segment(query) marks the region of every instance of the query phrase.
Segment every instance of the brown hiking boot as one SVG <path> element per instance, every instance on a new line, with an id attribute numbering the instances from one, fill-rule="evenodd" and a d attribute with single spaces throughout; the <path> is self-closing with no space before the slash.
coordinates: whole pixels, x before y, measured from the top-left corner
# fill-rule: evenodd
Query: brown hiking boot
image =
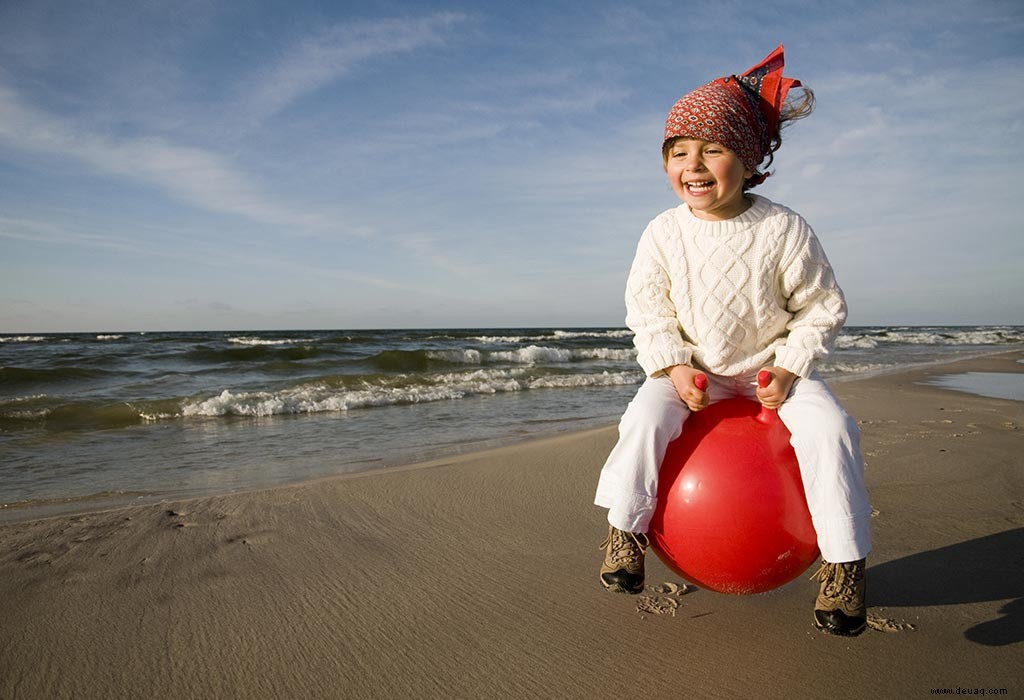
<path id="1" fill-rule="evenodd" d="M 866 628 L 866 603 L 865 559 L 846 563 L 830 563 L 823 561 L 820 569 L 812 576 L 821 582 L 820 591 L 815 603 L 814 622 L 817 628 L 829 634 L 844 636 L 857 636 Z"/>
<path id="2" fill-rule="evenodd" d="M 605 549 L 605 558 L 600 570 L 600 579 L 604 587 L 611 591 L 634 594 L 642 592 L 644 587 L 644 562 L 645 552 L 649 544 L 646 534 L 626 532 L 609 525 L 608 535 L 600 547 Z"/>

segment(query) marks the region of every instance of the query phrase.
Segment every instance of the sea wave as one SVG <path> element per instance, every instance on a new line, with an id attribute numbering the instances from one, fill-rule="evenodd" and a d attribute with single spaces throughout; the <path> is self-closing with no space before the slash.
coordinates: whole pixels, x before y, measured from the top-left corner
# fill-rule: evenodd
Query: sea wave
<path id="1" fill-rule="evenodd" d="M 12 366 L 0 366 L 0 387 L 9 388 L 29 388 L 43 385 L 64 383 L 103 378 L 115 375 L 114 371 L 96 368 L 71 367 L 32 368 Z"/>
<path id="2" fill-rule="evenodd" d="M 1009 343 L 1020 343 L 1024 339 L 1019 332 L 997 329 L 966 329 L 953 331 L 936 329 L 904 332 L 888 332 L 883 337 L 890 342 L 912 345 L 918 344 L 929 345 L 999 345 Z"/>
<path id="3" fill-rule="evenodd" d="M 184 354 L 185 359 L 197 362 L 218 364 L 241 363 L 251 363 L 259 361 L 300 361 L 337 354 L 331 348 L 314 345 L 297 345 L 257 344 L 253 343 L 227 347 L 212 346 L 208 344 L 198 345 Z"/>
<path id="4" fill-rule="evenodd" d="M 426 351 L 426 356 L 431 359 L 440 360 L 456 364 L 481 364 L 483 356 L 479 350 L 471 349 L 463 349 L 461 350 Z"/>
<path id="5" fill-rule="evenodd" d="M 878 347 L 878 341 L 872 337 L 859 335 L 840 335 L 835 342 L 836 349 L 870 349 Z"/>
<path id="6" fill-rule="evenodd" d="M 0 409 L 0 431 L 25 429 L 42 426 L 49 430 L 62 431 L 77 430 L 97 430 L 126 427 L 140 423 L 143 419 L 139 412 L 129 404 L 120 402 L 110 403 L 98 401 L 87 401 L 56 404 L 51 401 L 28 406 L 11 408 L 5 406 Z"/>
<path id="7" fill-rule="evenodd" d="M 53 402 L 47 394 L 31 394 L 33 395 L 18 396 L 7 398 L 0 398 L 0 420 L 4 418 L 18 422 L 35 421 L 45 418 Z"/>
<path id="8" fill-rule="evenodd" d="M 259 417 L 289 414 L 347 411 L 352 409 L 453 400 L 473 396 L 529 390 L 635 385 L 642 379 L 639 372 L 605 372 L 591 375 L 568 374 L 525 378 L 517 378 L 504 373 L 469 376 L 439 375 L 436 380 L 402 386 L 381 386 L 339 391 L 323 384 L 309 385 L 272 392 L 235 392 L 227 390 L 209 398 L 188 402 L 182 406 L 181 415 L 185 417 L 229 415 Z"/>
<path id="9" fill-rule="evenodd" d="M 479 335 L 477 336 L 469 336 L 465 340 L 475 341 L 486 344 L 518 344 L 545 339 L 553 339 L 553 336 L 533 336 L 517 335 L 507 336 L 485 335 Z"/>
<path id="10" fill-rule="evenodd" d="M 566 363 L 585 360 L 629 361 L 636 357 L 635 350 L 614 348 L 572 349 L 534 345 L 508 350 L 478 350 L 474 348 L 446 350 L 386 350 L 369 357 L 364 361 L 384 371 L 423 372 L 444 364 L 465 364 L 474 365 L 503 363 L 533 365 Z"/>
<path id="11" fill-rule="evenodd" d="M 554 338 L 570 339 L 577 338 L 630 338 L 634 335 L 633 331 L 626 329 L 611 329 L 613 330 L 591 331 L 570 331 L 556 330 L 553 335 Z"/>
<path id="12" fill-rule="evenodd" d="M 632 330 L 625 329 L 614 329 L 601 331 L 576 331 L 558 330 L 548 333 L 541 333 L 525 335 L 482 335 L 468 336 L 467 339 L 489 344 L 498 344 L 507 343 L 511 344 L 532 343 L 543 341 L 566 341 L 578 339 L 611 339 L 630 338 L 634 335 Z"/>
<path id="13" fill-rule="evenodd" d="M 869 374 L 892 368 L 895 365 L 888 365 L 883 363 L 869 362 L 846 362 L 830 360 L 825 360 L 818 368 L 821 373 L 827 377 L 834 375 L 843 375 L 852 376 Z"/>
<path id="14" fill-rule="evenodd" d="M 636 350 L 631 348 L 627 349 L 598 348 L 596 349 L 589 349 L 577 350 L 573 352 L 573 357 L 580 359 L 626 361 L 634 360 L 637 356 Z"/>
<path id="15" fill-rule="evenodd" d="M 603 372 L 599 374 L 577 375 L 555 375 L 538 378 L 530 382 L 530 389 L 547 388 L 574 388 L 604 386 L 623 386 L 640 384 L 643 380 L 643 375 L 639 372 Z"/>
<path id="16" fill-rule="evenodd" d="M 534 364 L 544 362 L 570 362 L 574 351 L 566 349 L 530 345 L 524 348 L 508 351 L 496 351 L 488 353 L 488 358 L 505 362 Z"/>
<path id="17" fill-rule="evenodd" d="M 1024 343 L 1024 328 L 1005 326 L 990 327 L 851 327 L 844 330 L 836 340 L 836 348 L 841 349 L 873 349 L 881 345 L 894 346 L 902 345 L 913 346 L 986 346 Z"/>
<path id="18" fill-rule="evenodd" d="M 229 343 L 248 346 L 269 346 L 314 343 L 316 339 L 308 338 L 265 338 L 250 336 L 237 336 L 226 339 Z"/>
<path id="19" fill-rule="evenodd" d="M 640 371 L 606 371 L 588 374 L 548 371 L 525 366 L 499 367 L 413 375 L 391 374 L 325 377 L 294 386 L 273 390 L 226 389 L 203 396 L 120 402 L 85 401 L 75 402 L 42 394 L 0 402 L 0 430 L 40 427 L 50 430 L 70 430 L 116 428 L 146 422 L 203 417 L 234 416 L 261 417 L 290 414 L 336 412 L 365 408 L 423 403 L 513 392 L 547 389 L 578 389 L 635 385 L 644 380 Z"/>
<path id="20" fill-rule="evenodd" d="M 542 363 L 562 363 L 583 360 L 598 360 L 631 361 L 637 356 L 634 349 L 606 348 L 582 349 L 567 349 L 532 345 L 520 349 L 509 351 L 495 351 L 486 353 L 486 359 L 515 363 L 537 364 Z"/>
<path id="21" fill-rule="evenodd" d="M 47 338 L 43 336 L 38 336 L 23 335 L 19 336 L 0 336 L 0 343 L 27 343 L 46 342 Z"/>

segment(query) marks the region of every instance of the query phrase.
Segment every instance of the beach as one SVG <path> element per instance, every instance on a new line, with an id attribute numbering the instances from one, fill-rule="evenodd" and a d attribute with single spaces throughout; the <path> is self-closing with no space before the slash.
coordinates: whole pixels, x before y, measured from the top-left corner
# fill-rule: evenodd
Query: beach
<path id="1" fill-rule="evenodd" d="M 874 550 L 868 561 L 869 630 L 856 639 L 829 637 L 812 628 L 811 611 L 818 584 L 807 574 L 767 595 L 736 597 L 688 588 L 650 553 L 647 569 L 648 590 L 639 597 L 608 593 L 597 582 L 605 513 L 591 504 L 597 474 L 617 435 L 612 425 L 380 470 L 337 475 L 259 489 L 0 525 L 0 697 L 4 700 L 154 698 L 669 698 L 920 697 L 938 690 L 1024 694 L 1024 402 L 936 386 L 942 377 L 972 373 L 1024 374 L 1024 351 L 1018 350 L 838 382 L 834 390 L 860 425 L 873 510 Z"/>

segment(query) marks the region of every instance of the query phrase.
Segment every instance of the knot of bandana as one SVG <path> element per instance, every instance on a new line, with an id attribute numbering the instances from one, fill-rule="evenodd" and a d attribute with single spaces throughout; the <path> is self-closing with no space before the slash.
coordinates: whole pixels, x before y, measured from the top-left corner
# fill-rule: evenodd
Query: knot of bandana
<path id="1" fill-rule="evenodd" d="M 666 121 L 664 143 L 678 136 L 722 144 L 734 152 L 747 169 L 756 173 L 748 182 L 751 186 L 762 183 L 768 175 L 755 172 L 770 151 L 772 139 L 778 129 L 782 108 L 789 89 L 802 84 L 797 80 L 783 77 L 784 49 L 780 44 L 770 55 L 743 74 L 719 78 L 683 96 L 672 108 Z"/>

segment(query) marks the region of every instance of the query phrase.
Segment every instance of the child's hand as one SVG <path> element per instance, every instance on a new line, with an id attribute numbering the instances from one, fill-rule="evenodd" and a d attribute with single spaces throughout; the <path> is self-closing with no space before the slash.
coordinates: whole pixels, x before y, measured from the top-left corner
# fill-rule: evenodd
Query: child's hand
<path id="1" fill-rule="evenodd" d="M 774 366 L 765 368 L 762 372 L 766 372 L 771 378 L 767 385 L 757 387 L 756 396 L 763 406 L 770 409 L 778 409 L 787 398 L 797 375 L 783 368 Z"/>
<path id="2" fill-rule="evenodd" d="M 707 379 L 703 372 L 685 365 L 676 365 L 668 368 L 668 375 L 672 382 L 678 395 L 691 411 L 699 411 L 708 406 L 709 400 L 708 393 L 696 385 L 698 375 L 703 378 L 701 383 L 705 389 L 707 385 Z"/>

